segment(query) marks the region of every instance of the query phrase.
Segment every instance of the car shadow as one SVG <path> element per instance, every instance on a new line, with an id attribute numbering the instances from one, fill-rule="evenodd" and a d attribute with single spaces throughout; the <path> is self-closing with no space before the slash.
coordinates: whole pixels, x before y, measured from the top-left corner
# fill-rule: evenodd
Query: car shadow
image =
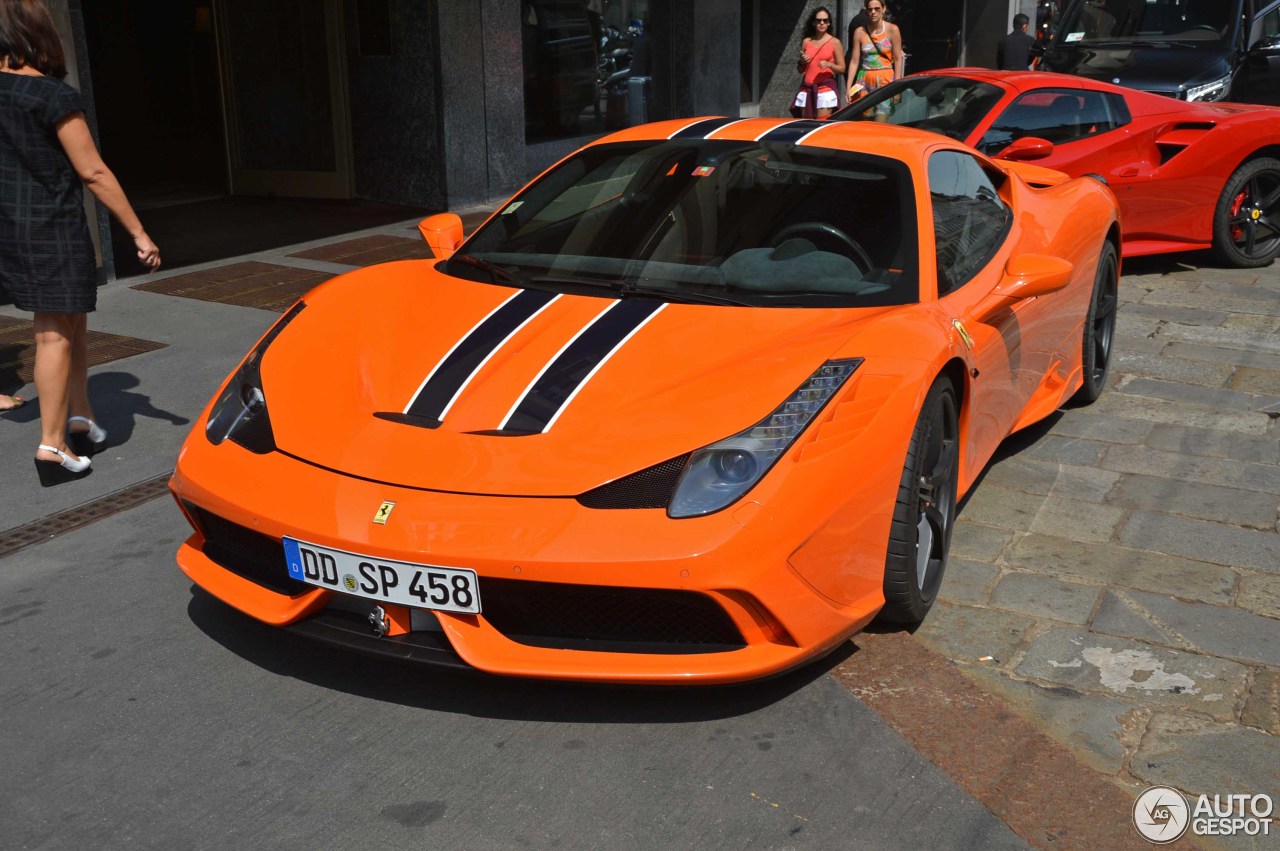
<path id="1" fill-rule="evenodd" d="M 627 723 L 683 723 L 733 717 L 747 714 L 786 699 L 850 658 L 858 649 L 848 640 L 819 660 L 785 674 L 748 683 L 719 686 L 635 686 L 530 680 L 430 667 L 347 652 L 265 625 L 235 610 L 193 585 L 187 614 L 197 628 L 228 651 L 266 671 L 368 699 L 415 708 L 509 720 Z"/>
<path id="2" fill-rule="evenodd" d="M 1165 275 L 1204 268 L 1221 268 L 1220 264 L 1216 264 L 1211 251 L 1192 251 L 1166 255 L 1151 255 L 1124 259 L 1122 265 L 1122 278 L 1131 275 L 1147 276 L 1156 275 Z"/>
<path id="3" fill-rule="evenodd" d="M 1016 432 L 1000 443 L 992 457 L 982 469 L 966 493 L 957 503 L 957 518 L 963 514 L 964 509 L 972 495 L 978 491 L 990 470 L 999 462 L 1023 453 L 1051 433 L 1053 426 L 1064 416 L 1064 409 L 1059 409 L 1040 421 Z"/>

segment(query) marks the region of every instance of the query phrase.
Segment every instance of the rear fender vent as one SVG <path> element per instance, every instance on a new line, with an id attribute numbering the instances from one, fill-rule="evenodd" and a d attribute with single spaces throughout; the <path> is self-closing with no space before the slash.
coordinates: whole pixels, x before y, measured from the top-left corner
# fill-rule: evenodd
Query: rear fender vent
<path id="1" fill-rule="evenodd" d="M 1212 122 L 1183 122 L 1172 125 L 1166 132 L 1160 133 L 1155 141 L 1160 154 L 1160 165 L 1164 165 L 1187 148 L 1203 139 L 1208 132 L 1214 129 L 1216 125 Z"/>

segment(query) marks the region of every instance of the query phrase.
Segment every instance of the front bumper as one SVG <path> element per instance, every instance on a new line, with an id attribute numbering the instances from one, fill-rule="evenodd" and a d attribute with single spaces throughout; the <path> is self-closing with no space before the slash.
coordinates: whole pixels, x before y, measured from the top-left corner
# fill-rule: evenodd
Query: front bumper
<path id="1" fill-rule="evenodd" d="M 231 443 L 211 447 L 197 431 L 182 452 L 170 489 L 197 530 L 177 551 L 179 567 L 202 589 L 260 621 L 368 652 L 436 665 L 473 667 L 489 673 L 554 679 L 640 683 L 729 683 L 779 673 L 826 653 L 868 623 L 884 602 L 877 582 L 867 581 L 865 594 L 843 604 L 829 598 L 793 569 L 788 560 L 813 532 L 750 503 L 706 517 L 673 522 L 662 510 L 604 510 L 584 508 L 575 499 L 478 496 L 414 490 L 348 477 L 281 454 L 254 455 Z M 473 569 L 481 579 L 482 615 L 468 615 L 384 606 L 395 628 L 379 639 L 363 614 L 377 603 L 289 580 L 279 540 L 285 536 L 385 559 Z M 543 595 L 552 625 L 541 630 L 537 616 L 512 619 L 494 589 L 520 609 L 521 596 Z M 578 626 L 564 627 L 564 600 L 607 633 L 596 636 Z M 371 522 L 384 500 L 396 505 L 385 526 Z M 863 559 L 884 564 L 882 546 Z M 240 543 L 228 546 L 228 527 Z"/>

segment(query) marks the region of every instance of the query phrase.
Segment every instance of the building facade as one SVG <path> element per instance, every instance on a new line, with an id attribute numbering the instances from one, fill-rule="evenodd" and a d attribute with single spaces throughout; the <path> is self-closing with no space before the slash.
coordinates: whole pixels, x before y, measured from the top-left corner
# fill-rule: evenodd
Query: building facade
<path id="1" fill-rule="evenodd" d="M 632 123 L 696 115 L 783 114 L 799 80 L 793 63 L 806 17 L 820 4 L 803 0 L 186 0 L 48 0 L 70 49 L 73 82 L 86 94 L 103 153 L 134 199 L 168 199 L 167 203 L 228 195 L 366 199 L 443 210 L 496 202 L 585 141 Z M 890 7 L 906 36 L 910 71 L 956 64 L 992 65 L 995 41 L 1007 31 L 1012 14 L 1031 0 L 891 0 Z M 838 21 L 848 22 L 862 0 L 826 3 Z"/>

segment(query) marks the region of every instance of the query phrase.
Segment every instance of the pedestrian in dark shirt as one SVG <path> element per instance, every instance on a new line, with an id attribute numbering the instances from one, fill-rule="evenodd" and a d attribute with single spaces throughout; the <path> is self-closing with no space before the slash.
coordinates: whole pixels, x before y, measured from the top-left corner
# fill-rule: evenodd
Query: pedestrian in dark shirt
<path id="1" fill-rule="evenodd" d="M 999 41 L 996 64 L 997 70 L 1027 70 L 1031 63 L 1030 51 L 1036 39 L 1027 32 L 1029 21 L 1028 15 L 1018 13 L 1013 19 L 1013 30 Z"/>
<path id="2" fill-rule="evenodd" d="M 82 477 L 93 470 L 88 455 L 102 446 L 108 435 L 95 423 L 87 392 L 87 314 L 96 307 L 95 258 L 83 202 L 84 185 L 114 215 L 132 236 L 140 263 L 153 271 L 160 263 L 159 250 L 143 228 L 114 175 L 102 161 L 85 119 L 86 104 L 79 92 L 63 81 L 66 65 L 61 43 L 47 8 L 38 0 L 0 0 L 0 284 L 18 309 L 33 312 L 36 349 L 34 375 L 40 409 L 41 439 L 34 460 L 42 484 L 47 485 Z"/>

